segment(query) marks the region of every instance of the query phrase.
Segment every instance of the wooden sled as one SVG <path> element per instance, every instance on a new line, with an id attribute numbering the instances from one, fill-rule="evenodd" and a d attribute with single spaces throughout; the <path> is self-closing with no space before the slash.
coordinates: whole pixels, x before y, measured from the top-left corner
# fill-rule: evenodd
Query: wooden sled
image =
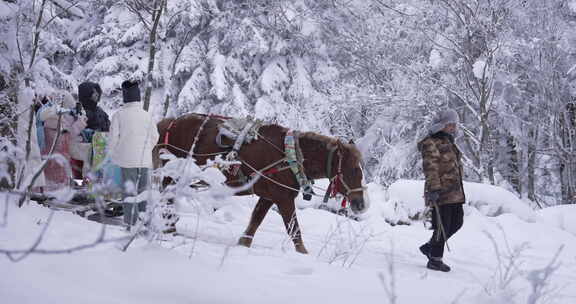
<path id="1" fill-rule="evenodd" d="M 66 202 L 45 194 L 39 194 L 35 193 L 30 195 L 30 199 L 35 201 L 40 204 L 54 210 L 71 212 L 87 219 L 105 224 L 117 225 L 122 222 L 122 218 L 120 218 L 122 209 L 119 201 L 111 200 L 98 201 L 89 193 L 83 191 L 79 191 L 74 194 L 71 200 Z"/>

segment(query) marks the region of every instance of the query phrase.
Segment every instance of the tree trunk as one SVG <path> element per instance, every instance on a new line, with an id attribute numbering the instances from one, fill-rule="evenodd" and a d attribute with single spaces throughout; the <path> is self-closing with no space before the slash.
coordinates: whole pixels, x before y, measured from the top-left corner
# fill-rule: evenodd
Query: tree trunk
<path id="1" fill-rule="evenodd" d="M 28 68 L 29 69 L 32 67 L 35 61 L 36 56 L 39 45 L 40 34 L 41 28 L 41 24 L 43 16 L 46 0 L 43 0 L 41 4 L 39 15 L 36 24 L 35 28 L 32 53 L 30 61 Z"/>
<path id="2" fill-rule="evenodd" d="M 574 170 L 575 170 L 574 166 L 569 164 L 564 163 L 560 165 L 560 176 L 561 186 L 562 204 L 574 204 L 576 199 L 576 192 L 574 188 Z"/>
<path id="3" fill-rule="evenodd" d="M 515 191 L 521 196 L 523 191 L 522 186 L 522 179 L 520 173 L 520 164 L 518 154 L 519 154 L 513 137 L 510 135 L 506 135 L 506 144 L 508 151 L 506 152 L 508 156 L 506 166 L 507 170 L 506 177 L 507 181 L 511 184 Z"/>
<path id="4" fill-rule="evenodd" d="M 538 132 L 533 125 L 529 127 L 528 137 L 529 143 L 527 151 L 527 194 L 529 199 L 536 202 L 536 178 L 537 180 L 536 171 L 537 148 L 538 138 Z M 535 111 L 534 107 L 530 107 L 529 110 L 530 117 L 536 114 L 533 112 Z"/>
<path id="5" fill-rule="evenodd" d="M 560 165 L 559 163 L 561 187 L 562 204 L 572 204 L 576 203 L 576 163 L 575 159 L 576 155 L 576 104 L 572 103 L 568 103 L 564 111 L 560 115 L 558 132 L 561 139 L 560 143 L 561 145 L 559 153 Z"/>
<path id="6" fill-rule="evenodd" d="M 166 95 L 164 103 L 163 113 L 163 117 L 166 117 L 167 115 L 170 104 L 170 100 L 171 93 Z"/>
<path id="7" fill-rule="evenodd" d="M 154 69 L 156 52 L 157 52 L 156 44 L 158 28 L 160 22 L 160 18 L 162 14 L 164 7 L 165 0 L 161 1 L 156 1 L 152 17 L 153 21 L 153 26 L 150 32 L 149 39 L 149 57 L 147 75 L 146 79 L 145 86 L 144 102 L 143 107 L 145 111 L 148 111 L 150 105 L 150 101 L 152 89 L 152 74 Z"/>

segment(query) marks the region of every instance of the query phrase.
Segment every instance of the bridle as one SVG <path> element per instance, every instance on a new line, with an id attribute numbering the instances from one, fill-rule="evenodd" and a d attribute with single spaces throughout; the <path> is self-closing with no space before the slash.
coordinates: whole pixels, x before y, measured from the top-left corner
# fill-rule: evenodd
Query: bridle
<path id="1" fill-rule="evenodd" d="M 351 193 L 358 192 L 363 192 L 365 189 L 365 187 L 351 188 L 345 181 L 343 177 L 342 168 L 342 153 L 340 149 L 340 144 L 338 143 L 337 145 L 329 150 L 326 166 L 326 175 L 330 182 L 328 188 L 324 197 L 324 202 L 327 202 L 328 198 L 333 198 L 339 193 L 343 193 L 344 197 L 341 204 L 344 208 L 346 205 L 346 200 L 350 201 L 349 197 Z M 332 163 L 335 153 L 338 158 L 338 165 L 336 173 L 332 177 Z"/>

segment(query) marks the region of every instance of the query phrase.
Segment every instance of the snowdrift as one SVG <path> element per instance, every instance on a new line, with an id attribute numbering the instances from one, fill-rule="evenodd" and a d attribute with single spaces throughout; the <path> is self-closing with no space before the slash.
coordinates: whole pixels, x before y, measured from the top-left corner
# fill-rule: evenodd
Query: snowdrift
<path id="1" fill-rule="evenodd" d="M 549 224 L 568 232 L 576 236 L 576 205 L 561 205 L 559 206 L 549 207 L 538 211 L 537 213 L 542 221 Z"/>
<path id="2" fill-rule="evenodd" d="M 373 215 L 382 216 L 385 220 L 391 224 L 409 224 L 414 220 L 421 219 L 425 210 L 423 197 L 424 181 L 416 180 L 399 180 L 390 186 L 387 190 L 380 185 L 370 183 L 369 192 L 373 205 L 373 210 L 369 212 Z M 464 182 L 464 188 L 468 205 L 477 209 L 481 214 L 491 217 L 497 216 L 508 213 L 513 214 L 526 221 L 533 222 L 537 219 L 536 213 L 525 203 L 512 193 L 500 187 L 478 183 Z"/>

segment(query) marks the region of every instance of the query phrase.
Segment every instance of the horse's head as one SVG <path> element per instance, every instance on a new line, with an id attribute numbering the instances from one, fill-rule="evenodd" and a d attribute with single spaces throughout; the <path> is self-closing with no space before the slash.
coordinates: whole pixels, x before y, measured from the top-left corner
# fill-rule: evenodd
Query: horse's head
<path id="1" fill-rule="evenodd" d="M 332 156 L 332 163 L 336 167 L 329 170 L 329 177 L 335 190 L 345 196 L 350 203 L 352 211 L 356 213 L 362 213 L 368 209 L 369 203 L 365 195 L 365 188 L 363 182 L 363 173 L 361 165 L 362 155 L 352 141 L 348 144 L 337 141 L 335 145 L 330 149 Z"/>

